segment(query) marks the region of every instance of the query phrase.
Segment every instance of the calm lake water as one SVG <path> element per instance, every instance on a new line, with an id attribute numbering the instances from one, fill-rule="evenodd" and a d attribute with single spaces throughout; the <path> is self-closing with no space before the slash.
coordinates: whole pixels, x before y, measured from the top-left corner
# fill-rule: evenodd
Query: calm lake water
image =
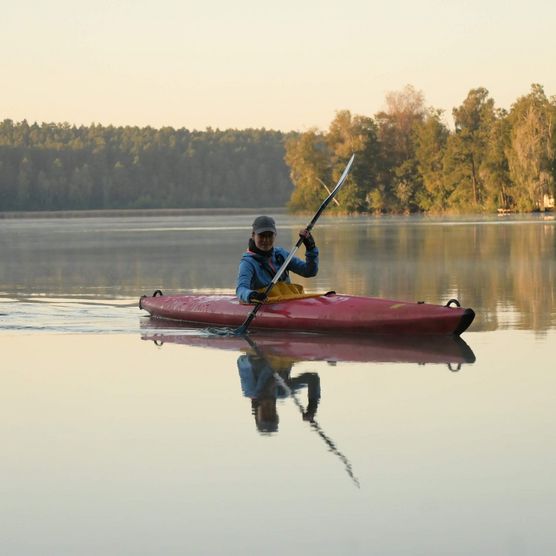
<path id="1" fill-rule="evenodd" d="M 308 289 L 440 303 L 455 297 L 478 314 L 462 341 L 379 337 L 362 340 L 307 335 L 253 334 L 251 343 L 152 322 L 136 307 L 139 296 L 160 289 L 166 292 L 233 292 L 238 260 L 245 247 L 255 213 L 225 216 L 0 220 L 0 443 L 0 553 L 10 555 L 107 555 L 214 554 L 546 555 L 556 553 L 553 517 L 556 513 L 555 443 L 556 223 L 551 217 L 533 216 L 494 218 L 321 218 L 314 233 L 321 252 L 321 269 L 316 279 L 299 281 Z M 288 384 L 271 384 L 276 401 L 270 408 L 252 407 L 249 369 L 261 364 L 261 356 Z M 279 244 L 290 247 L 306 219 L 278 216 Z"/>

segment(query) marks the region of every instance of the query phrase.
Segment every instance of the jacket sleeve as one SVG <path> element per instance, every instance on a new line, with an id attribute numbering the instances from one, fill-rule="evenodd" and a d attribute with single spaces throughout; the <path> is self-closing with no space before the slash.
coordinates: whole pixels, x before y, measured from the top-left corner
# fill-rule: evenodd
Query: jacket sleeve
<path id="1" fill-rule="evenodd" d="M 246 260 L 242 259 L 239 266 L 238 275 L 236 283 L 236 294 L 240 301 L 247 303 L 249 302 L 249 296 L 253 290 L 251 287 L 252 281 L 255 271 L 252 265 Z"/>
<path id="2" fill-rule="evenodd" d="M 304 277 L 313 277 L 317 275 L 318 271 L 318 263 L 319 251 L 317 247 L 305 252 L 305 261 L 303 261 L 299 258 L 294 256 L 288 265 L 288 269 L 297 274 Z M 287 252 L 285 252 L 285 257 L 289 256 Z"/>

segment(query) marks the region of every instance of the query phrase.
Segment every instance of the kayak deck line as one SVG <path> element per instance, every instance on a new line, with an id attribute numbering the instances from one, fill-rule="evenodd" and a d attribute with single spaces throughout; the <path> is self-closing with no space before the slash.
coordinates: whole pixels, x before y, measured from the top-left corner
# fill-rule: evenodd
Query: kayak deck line
<path id="1" fill-rule="evenodd" d="M 355 334 L 419 334 L 460 335 L 469 327 L 475 316 L 473 309 L 460 307 L 458 300 L 450 300 L 445 306 L 418 302 L 409 302 L 334 293 L 321 296 L 285 301 L 261 306 L 257 316 L 252 323 L 252 328 L 298 331 Z M 235 327 L 241 325 L 253 307 L 240 303 L 236 296 L 230 294 L 208 295 L 163 295 L 159 289 L 151 296 L 141 296 L 138 306 L 155 318 L 218 327 Z"/>

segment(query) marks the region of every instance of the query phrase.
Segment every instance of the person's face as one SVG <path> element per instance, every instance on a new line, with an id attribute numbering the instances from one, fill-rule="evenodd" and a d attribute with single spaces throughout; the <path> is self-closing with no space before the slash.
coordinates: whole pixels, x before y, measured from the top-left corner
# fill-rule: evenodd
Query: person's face
<path id="1" fill-rule="evenodd" d="M 273 248 L 276 233 L 269 231 L 266 232 L 263 232 L 259 234 L 253 232 L 252 236 L 254 241 L 257 248 L 263 251 L 268 251 Z"/>

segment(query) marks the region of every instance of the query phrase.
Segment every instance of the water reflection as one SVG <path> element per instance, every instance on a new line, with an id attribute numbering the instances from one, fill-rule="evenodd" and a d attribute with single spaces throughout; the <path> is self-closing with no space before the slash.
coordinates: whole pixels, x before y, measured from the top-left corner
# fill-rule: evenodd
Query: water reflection
<path id="1" fill-rule="evenodd" d="M 159 348 L 167 342 L 193 346 L 204 345 L 202 340 L 207 340 L 210 345 L 214 339 L 213 347 L 220 347 L 224 349 L 233 349 L 239 345 L 244 353 L 238 356 L 237 364 L 243 396 L 249 400 L 257 431 L 265 436 L 278 433 L 280 420 L 277 405 L 279 399 L 291 399 L 298 409 L 302 421 L 308 423 L 310 427 L 323 441 L 327 449 L 341 461 L 348 475 L 355 485 L 359 488 L 359 480 L 355 475 L 350 461 L 340 450 L 333 439 L 326 433 L 315 418 L 321 397 L 320 378 L 317 372 L 303 372 L 295 375 L 291 369 L 301 360 L 293 355 L 300 346 L 291 338 L 279 344 L 279 349 L 273 341 L 264 335 L 256 339 L 252 334 L 234 338 L 237 342 L 229 343 L 232 338 L 217 336 L 199 336 L 170 334 L 162 332 L 146 332 L 141 339 L 152 340 Z M 306 404 L 300 400 L 299 394 L 306 389 Z M 310 340 L 305 339 L 303 344 L 307 346 Z M 315 348 L 323 344 L 316 342 Z"/>
<path id="2" fill-rule="evenodd" d="M 250 398 L 258 430 L 262 433 L 270 433 L 277 432 L 279 420 L 276 405 L 277 397 L 288 397 L 293 400 L 299 411 L 303 421 L 308 421 L 311 427 L 325 443 L 329 451 L 339 458 L 343 464 L 348 475 L 356 486 L 360 487 L 359 480 L 354 474 L 352 465 L 348 458 L 339 450 L 336 444 L 324 431 L 315 418 L 321 395 L 319 374 L 311 372 L 305 372 L 295 377 L 291 377 L 291 370 L 294 363 L 291 359 L 265 355 L 251 337 L 247 336 L 245 338 L 253 352 L 240 356 L 237 362 L 242 384 L 243 395 Z M 307 386 L 307 403 L 305 407 L 297 396 L 297 391 Z"/>
<path id="3" fill-rule="evenodd" d="M 2 554 L 245 554 L 246 545 L 269 548 L 270 554 L 510 554 L 517 545 L 521 554 L 554 554 L 553 518 L 556 483 L 550 462 L 556 461 L 556 445 L 549 440 L 554 431 L 556 378 L 552 362 L 556 331 L 543 342 L 524 332 L 510 331 L 466 335 L 477 355 L 477 362 L 453 375 L 442 365 L 339 363 L 292 363 L 291 378 L 313 370 L 320 376 L 321 399 L 313 419 L 351 464 L 362 489 L 356 489 L 342 462 L 309 421 L 304 421 L 293 399 L 278 400 L 279 433 L 260 437 L 251 414 L 251 400 L 243 397 L 236 359 L 253 351 L 249 345 L 233 351 L 165 344 L 160 348 L 139 339 L 137 312 L 135 334 L 1 335 L 3 354 L 1 379 L 3 502 L 0 512 Z M 188 334 L 199 331 L 153 329 L 146 321 L 143 334 Z M 307 385 L 294 393 L 306 411 L 309 401 Z M 269 513 L 265 507 L 272 507 L 272 539 L 269 543 Z"/>
<path id="4" fill-rule="evenodd" d="M 475 363 L 475 355 L 472 349 L 461 337 L 451 336 L 409 336 L 383 335 L 355 336 L 252 330 L 247 337 L 256 342 L 258 350 L 267 357 L 277 357 L 297 363 L 307 361 L 325 361 L 332 365 L 339 362 L 386 363 L 445 364 L 452 370 L 459 370 L 463 364 Z M 191 346 L 244 352 L 250 347 L 247 338 L 242 336 L 221 336 L 207 333 L 201 329 L 180 327 L 178 323 L 171 324 L 162 320 L 145 317 L 141 322 L 143 340 L 152 340 L 159 345 L 166 343 L 173 343 Z"/>
<path id="5" fill-rule="evenodd" d="M 251 400 L 251 407 L 257 428 L 262 433 L 271 433 L 278 432 L 279 417 L 277 411 L 276 401 L 295 394 L 307 387 L 307 403 L 305 408 L 300 404 L 302 419 L 308 421 L 313 421 L 320 401 L 320 379 L 317 373 L 305 372 L 294 377 L 291 373 L 294 361 L 289 358 L 269 355 L 265 357 L 262 352 L 255 347 L 255 351 L 238 356 L 237 364 L 243 395 Z"/>
<path id="6" fill-rule="evenodd" d="M 397 337 L 393 336 L 355 337 L 277 332 L 256 331 L 244 336 L 222 336 L 209 334 L 204 330 L 178 327 L 160 320 L 146 318 L 141 321 L 143 340 L 152 341 L 160 348 L 166 343 L 179 344 L 186 346 L 239 351 L 237 363 L 242 394 L 249 401 L 256 428 L 260 434 L 271 435 L 278 432 L 280 420 L 277 403 L 281 399 L 291 399 L 299 411 L 300 416 L 321 439 L 328 450 L 340 460 L 346 472 L 355 485 L 359 488 L 359 481 L 354 472 L 351 462 L 317 421 L 316 416 L 321 398 L 320 378 L 318 373 L 304 371 L 296 374 L 293 369 L 294 365 L 308 361 L 325 361 L 333 365 L 339 362 L 369 362 L 444 363 L 450 371 L 459 371 L 464 363 L 475 363 L 475 355 L 469 346 L 459 337 Z"/>
<path id="7" fill-rule="evenodd" d="M 362 217 L 331 219 L 323 218 L 315 234 L 321 253 L 320 275 L 308 282 L 300 281 L 311 291 L 334 290 L 345 293 L 442 304 L 454 296 L 478 314 L 471 330 L 479 331 L 514 328 L 544 332 L 556 326 L 556 221 L 514 217 L 502 220 L 439 220 L 420 218 L 382 218 Z M 44 221 L 0 221 L 0 291 L 13 295 L 43 294 L 117 297 L 136 297 L 159 288 L 169 292 L 216 291 L 233 292 L 239 257 L 245 247 L 253 214 L 226 216 L 209 216 L 127 219 L 116 222 L 109 218 Z M 282 214 L 278 219 L 280 243 L 286 246 L 295 242 L 295 231 L 304 220 Z"/>

